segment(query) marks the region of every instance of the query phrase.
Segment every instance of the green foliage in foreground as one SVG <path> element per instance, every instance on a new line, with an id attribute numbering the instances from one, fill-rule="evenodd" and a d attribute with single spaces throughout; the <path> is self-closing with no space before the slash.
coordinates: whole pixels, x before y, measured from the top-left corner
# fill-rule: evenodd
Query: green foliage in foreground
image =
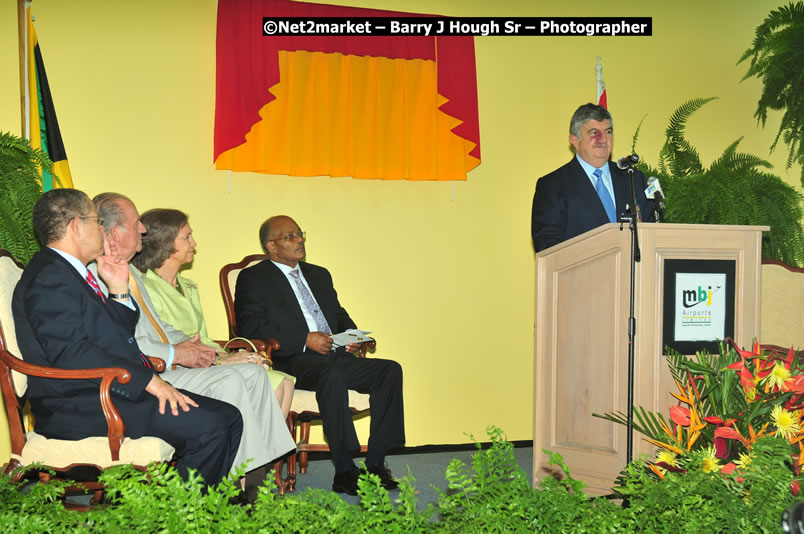
<path id="1" fill-rule="evenodd" d="M 297 495 L 279 497 L 272 492 L 271 483 L 262 490 L 252 510 L 227 504 L 235 489 L 229 480 L 202 496 L 199 479 L 181 480 L 173 469 L 163 466 L 151 466 L 147 475 L 128 467 L 113 468 L 103 474 L 110 504 L 83 513 L 65 510 L 59 500 L 65 484 L 35 485 L 25 494 L 5 476 L 0 481 L 0 531 L 5 532 L 203 532 L 345 532 L 351 534 L 366 532 L 547 532 L 778 532 L 781 512 L 797 500 L 790 492 L 791 471 L 781 450 L 788 451 L 790 445 L 773 437 L 760 440 L 753 470 L 741 481 L 732 476 L 710 475 L 695 469 L 686 474 L 669 474 L 661 482 L 638 462 L 625 471 L 616 492 L 628 498 L 629 507 L 608 499 L 585 497 L 581 482 L 572 479 L 560 456 L 548 453 L 551 462 L 564 475 L 545 478 L 536 490 L 530 488 L 530 477 L 517 467 L 511 443 L 506 443 L 500 429 L 490 428 L 491 447 L 483 451 L 479 445 L 470 466 L 454 459 L 446 470 L 448 489 L 440 494 L 438 504 L 417 512 L 413 476 L 406 477 L 393 501 L 372 474 L 360 482 L 361 506 L 350 505 L 333 492 L 311 489 Z"/>

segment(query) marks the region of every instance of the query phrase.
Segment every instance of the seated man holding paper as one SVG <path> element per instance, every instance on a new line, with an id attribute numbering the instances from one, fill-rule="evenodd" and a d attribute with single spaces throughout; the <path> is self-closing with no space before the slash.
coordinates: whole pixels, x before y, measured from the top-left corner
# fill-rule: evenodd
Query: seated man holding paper
<path id="1" fill-rule="evenodd" d="M 333 491 L 356 495 L 359 472 L 352 459 L 352 454 L 360 449 L 348 403 L 347 391 L 351 389 L 370 394 L 371 422 L 366 463 L 368 471 L 378 475 L 386 489 L 399 487 L 384 464 L 386 451 L 405 443 L 401 366 L 392 360 L 356 358 L 352 353 L 358 350 L 359 343 L 334 346 L 332 334 L 355 328 L 355 324 L 340 304 L 330 274 L 325 268 L 300 261 L 305 258 L 305 234 L 289 216 L 277 216 L 264 221 L 258 234 L 263 247 L 270 259 L 243 270 L 238 277 L 235 294 L 235 311 L 239 335 L 255 338 L 276 338 L 282 347 L 272 354 L 275 368 L 295 376 L 297 389 L 315 390 L 323 423 L 323 429 L 328 439 L 336 472 L 333 484 Z"/>

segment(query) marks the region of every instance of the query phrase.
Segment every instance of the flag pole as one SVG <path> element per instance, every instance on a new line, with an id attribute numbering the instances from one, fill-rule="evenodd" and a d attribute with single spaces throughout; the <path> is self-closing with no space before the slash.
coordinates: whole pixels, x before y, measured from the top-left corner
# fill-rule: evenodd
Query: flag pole
<path id="1" fill-rule="evenodd" d="M 29 93 L 27 86 L 28 82 L 27 65 L 28 61 L 27 54 L 27 31 L 26 8 L 26 0 L 17 0 L 18 26 L 19 62 L 20 88 L 21 122 L 21 136 L 30 139 L 30 131 L 28 123 L 28 113 L 29 107 L 28 103 Z"/>

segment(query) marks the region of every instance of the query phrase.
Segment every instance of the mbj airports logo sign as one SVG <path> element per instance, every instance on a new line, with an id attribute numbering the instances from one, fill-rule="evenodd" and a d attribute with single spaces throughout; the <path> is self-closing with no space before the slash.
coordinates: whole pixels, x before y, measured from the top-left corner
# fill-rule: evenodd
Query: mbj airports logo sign
<path id="1" fill-rule="evenodd" d="M 723 339 L 725 331 L 726 299 L 725 295 L 726 277 L 725 273 L 676 273 L 676 284 L 675 329 L 674 336 L 677 341 L 713 341 Z"/>

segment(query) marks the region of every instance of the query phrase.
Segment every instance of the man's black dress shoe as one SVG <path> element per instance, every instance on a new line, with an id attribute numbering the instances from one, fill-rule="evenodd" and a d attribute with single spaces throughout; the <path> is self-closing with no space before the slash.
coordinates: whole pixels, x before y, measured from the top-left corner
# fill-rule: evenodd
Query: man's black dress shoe
<path id="1" fill-rule="evenodd" d="M 379 465 L 368 468 L 368 472 L 377 475 L 380 479 L 383 488 L 389 491 L 399 489 L 399 483 L 392 477 L 390 469 L 388 469 L 386 465 Z"/>
<path id="2" fill-rule="evenodd" d="M 357 483 L 360 475 L 365 473 L 365 471 L 356 467 L 356 466 L 349 470 L 341 473 L 336 473 L 333 481 L 332 490 L 338 493 L 345 493 L 356 497 L 358 489 Z"/>

